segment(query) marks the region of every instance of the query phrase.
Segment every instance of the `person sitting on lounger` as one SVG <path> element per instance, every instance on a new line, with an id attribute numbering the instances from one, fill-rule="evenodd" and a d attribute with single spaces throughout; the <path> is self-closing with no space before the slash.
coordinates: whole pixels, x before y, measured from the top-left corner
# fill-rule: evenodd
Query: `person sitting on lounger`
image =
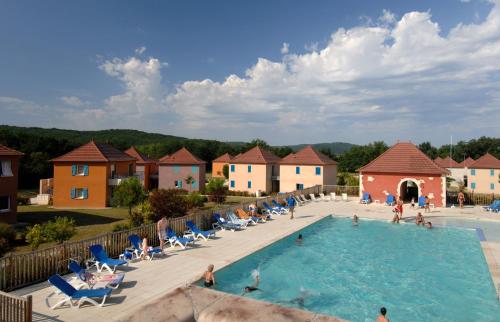
<path id="1" fill-rule="evenodd" d="M 303 238 L 302 234 L 299 234 L 296 240 L 295 241 L 297 245 L 301 245 L 303 240 Z"/>
<path id="2" fill-rule="evenodd" d="M 255 216 L 257 208 L 255 204 L 250 204 L 248 207 L 249 211 L 251 216 Z"/>
<path id="3" fill-rule="evenodd" d="M 419 212 L 416 217 L 416 225 L 424 225 L 425 223 L 425 221 L 423 215 Z"/>
<path id="4" fill-rule="evenodd" d="M 148 251 L 152 249 L 148 244 L 147 234 L 144 234 L 141 236 L 142 238 L 141 248 L 142 250 L 139 256 L 140 256 L 141 259 L 145 260 L 149 260 L 149 258 Z"/>
<path id="5" fill-rule="evenodd" d="M 358 217 L 355 213 L 352 220 L 353 227 L 354 226 L 358 226 L 359 222 L 359 218 Z"/>
<path id="6" fill-rule="evenodd" d="M 210 287 L 214 285 L 215 283 L 215 276 L 213 272 L 214 268 L 214 264 L 210 264 L 204 274 L 203 273 L 204 285 L 206 287 Z"/>
<path id="7" fill-rule="evenodd" d="M 243 295 L 247 293 L 250 293 L 257 290 L 261 290 L 258 287 L 260 280 L 260 275 L 258 271 L 257 270 L 253 270 L 252 272 L 252 276 L 253 276 L 255 281 L 253 285 L 251 286 L 245 286 Z"/>

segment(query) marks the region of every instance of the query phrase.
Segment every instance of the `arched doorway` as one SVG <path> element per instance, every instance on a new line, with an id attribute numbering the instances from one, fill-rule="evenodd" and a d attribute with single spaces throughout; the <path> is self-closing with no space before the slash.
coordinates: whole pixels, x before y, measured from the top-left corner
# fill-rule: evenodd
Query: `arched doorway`
<path id="1" fill-rule="evenodd" d="M 398 191 L 399 189 L 399 195 L 401 199 L 405 202 L 409 202 L 413 199 L 415 202 L 418 200 L 419 194 L 419 188 L 416 182 L 412 180 L 408 179 L 401 182 Z"/>

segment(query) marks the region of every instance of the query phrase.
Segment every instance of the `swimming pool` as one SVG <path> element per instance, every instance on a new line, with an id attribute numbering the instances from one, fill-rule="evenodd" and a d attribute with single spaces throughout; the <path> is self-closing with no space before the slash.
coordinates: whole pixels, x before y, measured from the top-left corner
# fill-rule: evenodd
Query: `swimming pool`
<path id="1" fill-rule="evenodd" d="M 353 227 L 349 219 L 328 217 L 300 231 L 305 239 L 301 246 L 295 245 L 296 234 L 285 238 L 243 259 L 224 268 L 216 273 L 217 282 L 216 289 L 226 292 L 241 295 L 244 287 L 253 283 L 251 272 L 254 268 L 260 271 L 261 281 L 259 288 L 263 291 L 256 291 L 246 295 L 253 298 L 330 315 L 354 321 L 374 321 L 381 306 L 386 306 L 391 321 L 500 321 L 500 305 L 475 230 L 442 227 L 430 230 L 412 225 L 395 225 L 379 221 L 363 220 L 358 227 Z"/>

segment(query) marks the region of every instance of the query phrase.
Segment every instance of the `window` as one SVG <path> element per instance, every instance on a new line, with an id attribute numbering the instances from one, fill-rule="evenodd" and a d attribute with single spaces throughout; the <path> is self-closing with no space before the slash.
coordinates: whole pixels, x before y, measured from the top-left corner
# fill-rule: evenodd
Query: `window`
<path id="1" fill-rule="evenodd" d="M 494 174 L 494 169 L 490 169 L 490 176 L 492 176 L 493 178 Z"/>
<path id="2" fill-rule="evenodd" d="M 178 189 L 182 188 L 182 180 L 175 180 L 175 188 L 180 188 Z"/>
<path id="3" fill-rule="evenodd" d="M 133 164 L 129 164 L 128 167 L 128 175 L 131 176 L 134 174 L 133 169 Z"/>
<path id="4" fill-rule="evenodd" d="M 249 181 L 247 183 L 247 188 L 250 188 L 248 189 L 252 188 L 252 183 L 253 182 Z"/>
<path id="5" fill-rule="evenodd" d="M 316 167 L 315 170 L 315 174 L 317 175 L 321 175 L 321 167 Z"/>
<path id="6" fill-rule="evenodd" d="M 233 164 L 230 165 L 230 170 L 231 172 L 235 172 L 235 165 Z"/>
<path id="7" fill-rule="evenodd" d="M 179 173 L 180 171 L 180 166 L 176 165 L 174 165 L 173 168 L 174 172 Z"/>
<path id="8" fill-rule="evenodd" d="M 72 175 L 75 176 L 88 176 L 88 170 L 89 172 L 88 165 L 79 164 L 77 165 L 72 165 Z M 113 174 L 114 168 L 112 165 L 112 176 Z"/>
<path id="9" fill-rule="evenodd" d="M 295 170 L 296 175 L 297 174 L 300 174 L 300 167 L 297 166 Z"/>
<path id="10" fill-rule="evenodd" d="M 71 199 L 88 199 L 88 189 L 86 188 L 72 188 L 71 191 Z"/>
<path id="11" fill-rule="evenodd" d="M 9 196 L 0 196 L 0 212 L 6 212 L 10 210 L 10 200 Z"/>
<path id="12" fill-rule="evenodd" d="M 0 166 L 0 176 L 5 176 L 3 177 L 9 176 L 13 176 L 11 164 L 11 161 L 9 160 L 2 160 Z"/>
<path id="13" fill-rule="evenodd" d="M 232 180 L 230 182 L 230 187 L 233 188 L 235 187 L 235 182 L 236 181 Z"/>
<path id="14" fill-rule="evenodd" d="M 247 168 L 248 173 L 251 173 L 252 171 L 252 166 L 250 165 L 248 165 Z"/>
<path id="15" fill-rule="evenodd" d="M 476 175 L 476 170 L 475 169 L 471 169 L 471 174 L 472 176 Z"/>
<path id="16" fill-rule="evenodd" d="M 476 184 L 477 183 L 473 182 L 471 184 L 471 189 L 476 189 Z"/>
<path id="17" fill-rule="evenodd" d="M 111 178 L 114 179 L 116 175 L 116 173 L 115 164 L 111 164 L 110 168 L 111 174 Z"/>
<path id="18" fill-rule="evenodd" d="M 194 179 L 191 185 L 191 186 L 193 189 L 197 189 L 198 187 L 198 182 L 195 180 Z"/>
<path id="19" fill-rule="evenodd" d="M 303 190 L 304 186 L 304 185 L 299 183 L 297 184 L 296 185 L 296 190 Z"/>
<path id="20" fill-rule="evenodd" d="M 191 168 L 191 172 L 194 173 L 198 173 L 198 166 L 192 166 Z"/>
<path id="21" fill-rule="evenodd" d="M 493 190 L 495 189 L 495 184 L 494 183 L 490 183 L 490 189 Z"/>

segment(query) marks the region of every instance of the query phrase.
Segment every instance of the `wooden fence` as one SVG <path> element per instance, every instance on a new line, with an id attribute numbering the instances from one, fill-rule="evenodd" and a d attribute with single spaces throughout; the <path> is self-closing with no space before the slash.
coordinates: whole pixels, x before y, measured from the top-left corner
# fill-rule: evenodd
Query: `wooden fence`
<path id="1" fill-rule="evenodd" d="M 132 234 L 146 234 L 152 246 L 157 246 L 159 242 L 157 233 L 156 224 L 148 224 L 143 226 L 124 231 L 107 233 L 83 240 L 67 242 L 62 244 L 22 254 L 13 254 L 0 258 L 0 290 L 8 291 L 47 280 L 53 274 L 64 274 L 68 272 L 68 261 L 73 258 L 81 262 L 91 258 L 89 246 L 101 243 L 110 257 L 118 257 L 130 244 L 128 237 Z M 186 221 L 191 220 L 202 229 L 210 229 L 213 221 L 213 213 L 219 213 L 223 216 L 228 211 L 238 208 L 247 208 L 250 203 L 226 206 L 215 210 L 201 211 L 182 217 L 168 219 L 168 225 L 178 234 L 182 234 L 186 229 Z M 318 194 L 321 190 L 321 186 L 316 186 L 288 194 L 282 194 L 256 199 L 253 203 L 261 208 L 263 202 L 272 200 L 283 201 L 289 194 L 303 194 L 307 195 L 311 193 Z"/>
<path id="2" fill-rule="evenodd" d="M 469 205 L 490 205 L 495 200 L 500 199 L 500 195 L 491 193 L 492 194 L 484 194 L 468 192 L 464 192 L 465 200 L 464 204 Z M 447 191 L 447 205 L 453 204 L 458 205 L 458 191 Z"/>
<path id="3" fill-rule="evenodd" d="M 26 298 L 13 295 L 6 293 L 0 291 L 0 321 L 17 322 L 32 322 L 32 296 L 28 295 Z"/>
<path id="4" fill-rule="evenodd" d="M 358 197 L 359 195 L 359 186 L 350 186 L 330 185 L 326 185 L 322 186 L 322 189 L 325 194 L 336 193 L 337 196 L 339 196 L 343 193 L 345 193 L 349 196 L 353 197 Z"/>

